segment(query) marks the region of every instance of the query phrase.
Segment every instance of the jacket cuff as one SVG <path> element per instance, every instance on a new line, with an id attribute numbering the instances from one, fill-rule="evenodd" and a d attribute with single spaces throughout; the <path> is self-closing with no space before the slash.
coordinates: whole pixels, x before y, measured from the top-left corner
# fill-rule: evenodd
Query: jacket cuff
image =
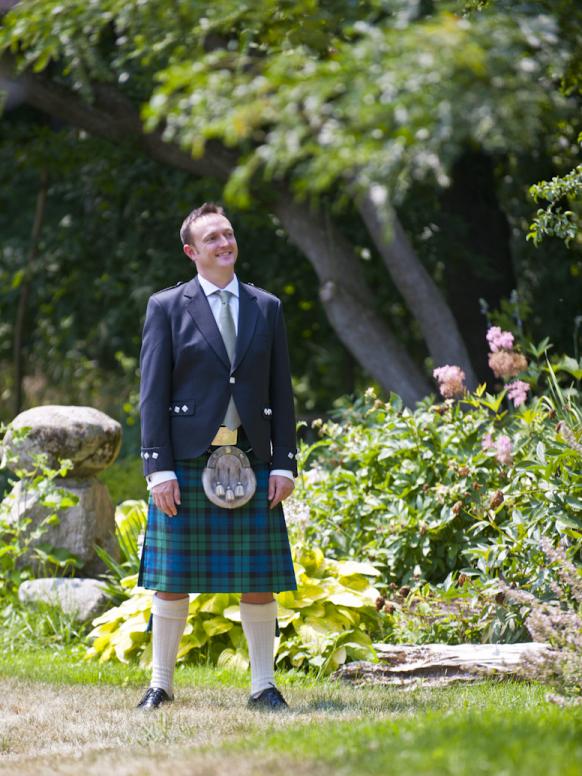
<path id="1" fill-rule="evenodd" d="M 279 447 L 274 447 L 270 466 L 271 470 L 280 469 L 290 471 L 295 476 L 297 476 L 297 462 L 296 464 L 297 453 L 296 448 L 292 449 Z"/>
<path id="2" fill-rule="evenodd" d="M 170 446 L 160 446 L 156 447 L 142 447 L 140 454 L 143 461 L 143 470 L 146 477 L 154 472 L 164 470 L 174 470 L 174 462 L 172 452 Z"/>

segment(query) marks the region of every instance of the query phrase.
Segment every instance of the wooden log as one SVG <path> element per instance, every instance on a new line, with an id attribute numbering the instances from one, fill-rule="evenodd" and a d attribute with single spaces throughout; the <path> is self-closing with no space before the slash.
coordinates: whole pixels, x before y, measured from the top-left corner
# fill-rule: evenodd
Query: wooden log
<path id="1" fill-rule="evenodd" d="M 454 645 L 442 644 L 408 645 L 374 644 L 378 657 L 378 662 L 358 661 L 343 666 L 334 673 L 334 678 L 348 680 L 360 684 L 367 683 L 409 685 L 418 683 L 436 685 L 462 681 L 479 681 L 486 676 L 500 678 L 514 678 L 519 675 L 519 665 L 529 658 L 535 659 L 540 657 L 550 648 L 547 644 L 532 642 L 513 644 L 468 644 Z"/>

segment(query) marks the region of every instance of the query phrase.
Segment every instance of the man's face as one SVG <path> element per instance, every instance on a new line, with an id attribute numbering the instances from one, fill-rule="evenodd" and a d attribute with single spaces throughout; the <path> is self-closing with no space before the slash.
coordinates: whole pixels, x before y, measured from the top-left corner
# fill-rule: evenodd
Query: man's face
<path id="1" fill-rule="evenodd" d="M 199 272 L 212 274 L 218 270 L 224 270 L 230 267 L 234 272 L 234 267 L 238 254 L 238 248 L 232 226 L 226 217 L 220 214 L 210 213 L 196 220 L 190 227 L 190 244 L 184 245 L 184 252 L 195 262 Z"/>

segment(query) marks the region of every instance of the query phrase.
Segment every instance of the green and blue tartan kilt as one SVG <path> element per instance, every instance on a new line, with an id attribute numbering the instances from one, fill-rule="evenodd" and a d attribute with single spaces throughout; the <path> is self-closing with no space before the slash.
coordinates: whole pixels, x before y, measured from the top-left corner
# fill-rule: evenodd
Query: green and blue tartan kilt
<path id="1" fill-rule="evenodd" d="M 297 589 L 285 519 L 281 503 L 271 511 L 268 504 L 269 465 L 257 462 L 251 450 L 248 455 L 257 479 L 257 487 L 253 498 L 243 506 L 232 510 L 220 508 L 209 501 L 203 490 L 202 475 L 208 456 L 204 455 L 195 459 L 177 461 L 175 468 L 181 494 L 181 502 L 176 516 L 170 518 L 155 506 L 150 495 L 147 524 L 138 579 L 138 586 L 163 592 L 189 593 L 200 592 L 279 592 Z"/>

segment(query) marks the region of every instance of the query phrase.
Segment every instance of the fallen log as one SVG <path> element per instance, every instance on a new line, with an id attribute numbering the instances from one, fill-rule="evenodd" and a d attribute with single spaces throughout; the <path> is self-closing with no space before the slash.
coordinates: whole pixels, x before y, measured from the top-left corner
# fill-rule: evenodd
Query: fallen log
<path id="1" fill-rule="evenodd" d="M 379 662 L 358 661 L 342 666 L 333 674 L 334 678 L 351 681 L 358 684 L 368 683 L 406 685 L 421 684 L 440 685 L 455 682 L 480 681 L 485 677 L 508 678 L 519 676 L 519 665 L 529 658 L 540 658 L 550 647 L 546 644 L 535 642 L 513 644 L 466 644 L 454 645 L 442 644 L 408 645 L 374 644 Z"/>

